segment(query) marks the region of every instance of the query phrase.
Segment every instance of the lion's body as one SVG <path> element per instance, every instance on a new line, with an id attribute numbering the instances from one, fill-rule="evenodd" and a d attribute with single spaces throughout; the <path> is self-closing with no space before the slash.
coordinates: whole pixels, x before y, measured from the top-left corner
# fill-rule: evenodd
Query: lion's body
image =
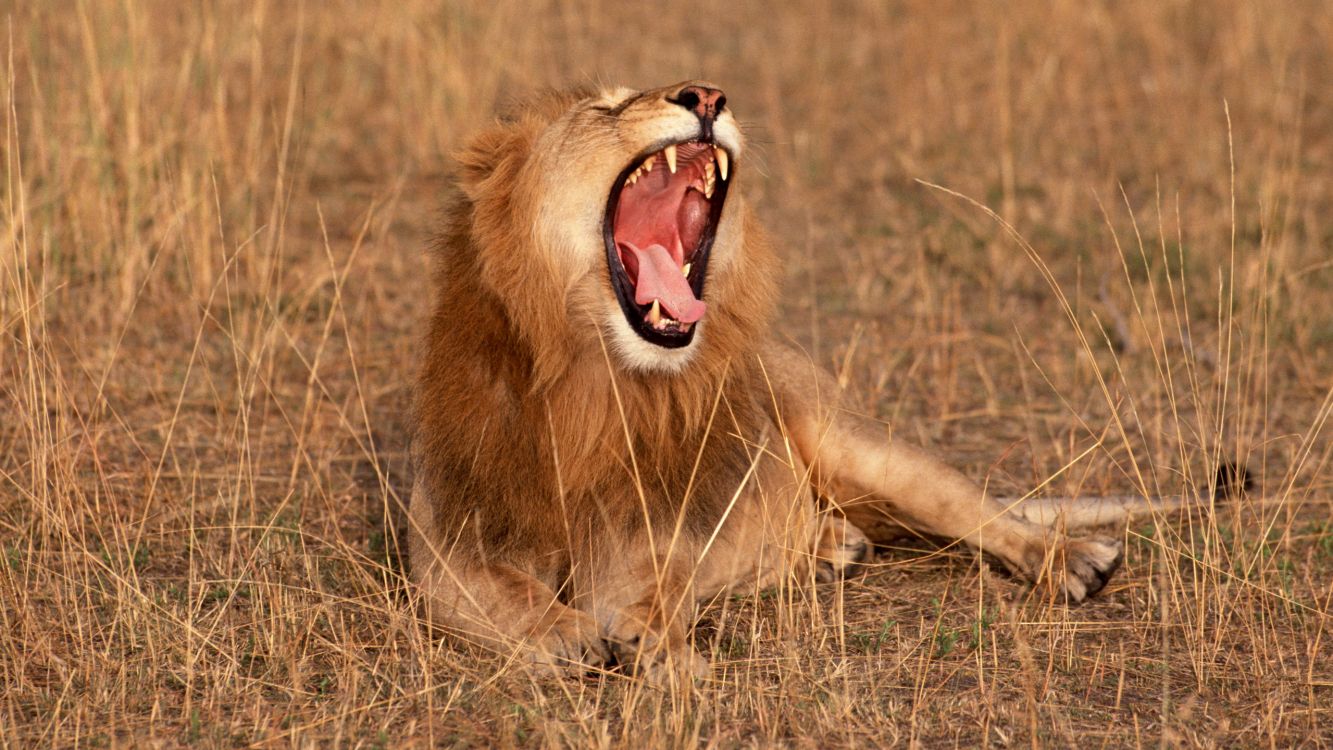
<path id="1" fill-rule="evenodd" d="M 857 561 L 868 549 L 861 528 L 878 538 L 905 524 L 924 533 L 962 539 L 993 553 L 1014 571 L 1036 579 L 1056 555 L 1053 586 L 1074 601 L 1095 591 L 1119 562 L 1118 546 L 1104 541 L 1062 542 L 1037 525 L 1008 517 L 967 479 L 914 449 L 894 442 L 879 424 L 844 411 L 831 378 L 769 332 L 776 295 L 776 257 L 744 204 L 732 166 L 724 210 L 694 258 L 707 265 L 706 316 L 684 346 L 662 349 L 641 339 L 620 315 L 642 312 L 612 294 L 616 271 L 607 267 L 602 222 L 617 173 L 652 146 L 690 139 L 692 126 L 679 92 L 715 90 L 677 86 L 651 92 L 581 92 L 548 96 L 477 138 L 460 157 L 462 173 L 437 252 L 435 311 L 429 323 L 416 399 L 413 455 L 415 478 L 409 523 L 411 565 L 433 623 L 497 647 L 514 646 L 550 662 L 599 662 L 609 656 L 698 669 L 704 665 L 683 641 L 691 603 L 729 588 L 762 586 L 785 577 L 812 578 Z M 734 164 L 741 151 L 740 134 L 728 113 L 698 120 Z"/>

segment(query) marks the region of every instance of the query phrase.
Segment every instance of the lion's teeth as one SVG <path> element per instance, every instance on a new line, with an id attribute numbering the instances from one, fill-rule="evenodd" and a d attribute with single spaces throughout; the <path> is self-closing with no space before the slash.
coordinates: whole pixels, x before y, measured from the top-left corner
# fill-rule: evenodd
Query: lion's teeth
<path id="1" fill-rule="evenodd" d="M 663 152 L 665 156 L 670 173 L 675 174 L 677 170 L 677 148 L 674 144 L 666 146 Z"/>
<path id="2" fill-rule="evenodd" d="M 645 173 L 648 173 L 652 171 L 655 161 L 655 155 L 647 158 L 642 164 L 639 169 Z"/>
<path id="3" fill-rule="evenodd" d="M 661 322 L 662 318 L 660 308 L 659 300 L 655 299 L 648 314 L 648 321 L 655 326 Z"/>
<path id="4" fill-rule="evenodd" d="M 689 274 L 692 267 L 692 263 L 688 263 L 683 266 L 682 270 L 682 274 L 687 277 Z"/>
<path id="5" fill-rule="evenodd" d="M 719 175 L 723 181 L 727 180 L 728 176 L 729 158 L 727 152 L 720 147 L 714 146 L 715 157 L 717 162 Z"/>
<path id="6" fill-rule="evenodd" d="M 704 194 L 707 199 L 711 199 L 713 196 L 715 184 L 714 180 L 710 174 L 705 182 L 704 190 Z"/>

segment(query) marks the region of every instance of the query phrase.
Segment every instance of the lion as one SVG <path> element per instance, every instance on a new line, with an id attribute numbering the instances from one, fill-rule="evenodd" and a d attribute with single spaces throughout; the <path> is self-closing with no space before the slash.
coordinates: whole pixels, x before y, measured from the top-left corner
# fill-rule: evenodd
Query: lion
<path id="1" fill-rule="evenodd" d="M 459 153 L 456 186 L 433 256 L 435 293 L 415 395 L 408 533 L 410 574 L 432 626 L 555 669 L 578 671 L 618 663 L 654 678 L 707 674 L 709 664 L 688 642 L 696 605 L 726 592 L 747 592 L 784 582 L 833 580 L 867 559 L 874 544 L 910 532 L 967 543 L 1065 603 L 1079 603 L 1102 589 L 1123 560 L 1121 541 L 1101 536 L 1071 537 L 1061 531 L 1124 517 L 1133 504 L 1007 505 L 935 457 L 894 437 L 883 424 L 846 405 L 835 380 L 774 328 L 779 261 L 744 199 L 746 152 L 743 135 L 722 91 L 708 82 L 691 81 L 652 90 L 582 89 L 542 94 L 479 134 Z"/>

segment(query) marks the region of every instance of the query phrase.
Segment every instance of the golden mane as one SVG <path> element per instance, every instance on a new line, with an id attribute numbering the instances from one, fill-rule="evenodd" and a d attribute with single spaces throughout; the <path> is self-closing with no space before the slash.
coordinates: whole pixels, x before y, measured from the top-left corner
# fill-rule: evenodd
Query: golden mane
<path id="1" fill-rule="evenodd" d="M 560 506 L 531 502 L 534 496 L 578 502 L 580 495 L 626 479 L 683 484 L 718 403 L 724 419 L 756 411 L 754 395 L 763 378 L 757 363 L 758 344 L 774 308 L 776 289 L 773 250 L 744 207 L 743 246 L 736 250 L 745 275 L 718 275 L 710 280 L 710 317 L 688 377 L 669 378 L 618 368 L 590 310 L 571 299 L 571 281 L 530 228 L 539 220 L 529 157 L 540 134 L 587 93 L 575 91 L 546 94 L 494 123 L 457 154 L 459 182 L 447 205 L 443 230 L 431 247 L 438 297 L 428 327 L 416 406 L 416 450 L 430 456 L 424 465 L 449 468 L 451 483 L 462 473 L 474 482 L 515 484 L 511 508 L 488 508 L 504 528 L 562 526 L 564 522 L 542 515 Z M 598 508 L 598 513 L 630 516 L 643 512 L 637 504 L 629 508 Z M 677 506 L 649 508 L 651 517 L 675 516 Z M 648 493 L 651 498 L 673 497 L 672 493 Z M 462 520 L 441 517 L 442 524 Z"/>

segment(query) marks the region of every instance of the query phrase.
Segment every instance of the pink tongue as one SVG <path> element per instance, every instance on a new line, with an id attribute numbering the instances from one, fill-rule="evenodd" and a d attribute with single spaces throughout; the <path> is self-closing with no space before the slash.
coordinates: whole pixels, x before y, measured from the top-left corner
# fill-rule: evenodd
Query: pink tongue
<path id="1" fill-rule="evenodd" d="M 683 323 L 694 323 L 704 316 L 707 305 L 695 297 L 686 278 L 665 247 L 655 243 L 643 250 L 629 242 L 621 241 L 620 246 L 634 253 L 638 262 L 638 270 L 635 295 L 635 302 L 640 305 L 648 305 L 655 299 L 659 300 L 667 315 Z"/>

